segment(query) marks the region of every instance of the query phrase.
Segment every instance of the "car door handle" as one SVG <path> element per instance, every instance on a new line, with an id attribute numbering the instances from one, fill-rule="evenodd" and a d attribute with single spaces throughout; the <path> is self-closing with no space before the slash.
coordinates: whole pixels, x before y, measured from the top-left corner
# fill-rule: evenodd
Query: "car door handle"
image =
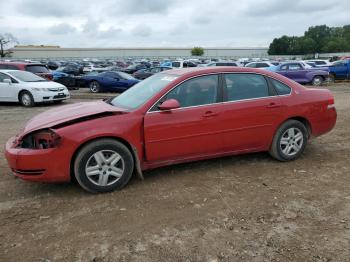
<path id="1" fill-rule="evenodd" d="M 218 115 L 217 113 L 210 111 L 208 111 L 204 113 L 203 117 L 212 117 Z"/>
<path id="2" fill-rule="evenodd" d="M 273 102 L 270 103 L 265 107 L 270 108 L 276 108 L 281 107 L 281 105 L 277 103 Z"/>

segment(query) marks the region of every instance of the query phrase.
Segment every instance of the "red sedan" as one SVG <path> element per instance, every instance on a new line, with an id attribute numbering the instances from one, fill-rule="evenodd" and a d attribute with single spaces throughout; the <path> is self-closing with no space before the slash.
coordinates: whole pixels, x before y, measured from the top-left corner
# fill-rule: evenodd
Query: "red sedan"
<path id="1" fill-rule="evenodd" d="M 80 103 L 60 107 L 40 114 L 29 121 L 19 135 L 10 139 L 7 143 L 5 152 L 9 165 L 16 176 L 26 180 L 48 182 L 68 182 L 74 177 L 83 188 L 91 192 L 104 192 L 122 188 L 127 184 L 134 171 L 141 177 L 144 170 L 172 164 L 250 152 L 269 151 L 272 157 L 280 161 L 296 160 L 303 152 L 309 139 L 329 132 L 335 125 L 337 116 L 333 97 L 329 90 L 321 89 L 308 89 L 278 74 L 257 69 L 247 68 L 217 67 L 215 68 L 198 68 L 171 70 L 157 74 L 139 83 L 119 96 L 110 100 Z"/>

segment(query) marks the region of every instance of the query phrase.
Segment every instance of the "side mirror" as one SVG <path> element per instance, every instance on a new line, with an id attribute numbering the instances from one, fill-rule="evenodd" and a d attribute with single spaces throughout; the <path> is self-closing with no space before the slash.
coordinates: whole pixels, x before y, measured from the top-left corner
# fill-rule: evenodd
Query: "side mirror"
<path id="1" fill-rule="evenodd" d="M 169 99 L 165 101 L 160 105 L 157 107 L 162 111 L 166 111 L 178 108 L 180 108 L 180 103 L 175 99 Z"/>
<path id="2" fill-rule="evenodd" d="M 11 83 L 12 85 L 12 83 L 11 79 L 10 79 L 6 78 L 8 79 L 3 79 L 3 83 L 6 83 L 10 85 Z"/>

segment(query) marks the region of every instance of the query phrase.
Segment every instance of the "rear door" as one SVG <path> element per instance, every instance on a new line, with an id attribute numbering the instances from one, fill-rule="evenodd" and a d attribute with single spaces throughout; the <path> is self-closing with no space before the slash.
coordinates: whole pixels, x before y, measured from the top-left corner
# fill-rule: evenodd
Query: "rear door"
<path id="1" fill-rule="evenodd" d="M 154 162 L 184 159 L 189 157 L 206 155 L 216 153 L 222 150 L 222 143 L 221 136 L 217 134 L 222 131 L 222 124 L 220 120 L 220 115 L 222 112 L 222 98 L 221 87 L 218 74 L 201 76 L 187 80 L 173 89 L 165 96 L 145 115 L 144 122 L 145 145 L 147 161 Z M 168 99 L 176 99 L 180 104 L 180 108 L 169 111 L 160 111 L 157 106 Z"/>
<path id="2" fill-rule="evenodd" d="M 283 116 L 283 110 L 280 98 L 277 96 L 275 91 L 263 75 L 248 73 L 228 73 L 224 75 L 224 99 L 228 102 L 224 103 L 225 108 L 221 109 L 226 113 L 220 115 L 220 121 L 225 124 L 225 128 L 226 132 L 222 134 L 223 138 L 225 151 L 243 151 L 265 150 L 271 141 L 277 124 Z"/>

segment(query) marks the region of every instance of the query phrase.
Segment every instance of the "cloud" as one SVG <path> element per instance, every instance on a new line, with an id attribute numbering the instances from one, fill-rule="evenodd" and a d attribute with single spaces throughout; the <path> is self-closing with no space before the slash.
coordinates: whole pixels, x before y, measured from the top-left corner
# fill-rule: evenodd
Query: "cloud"
<path id="1" fill-rule="evenodd" d="M 350 24 L 350 0 L 329 0 L 325 1 L 313 0 L 295 0 L 291 1 L 275 0 L 245 0 L 238 3 L 234 1 L 220 0 L 104 0 L 97 1 L 69 0 L 50 1 L 46 0 L 12 0 L 6 2 L 6 8 L 0 8 L 0 32 L 9 32 L 19 39 L 20 44 L 54 44 L 67 47 L 104 47 L 123 46 L 127 47 L 136 46 L 196 46 L 212 47 L 229 46 L 233 47 L 250 46 L 268 46 L 273 38 L 285 35 L 301 35 L 311 26 L 325 24 L 329 26 L 341 26 L 345 24 Z"/>
<path id="2" fill-rule="evenodd" d="M 212 21 L 211 20 L 209 16 L 198 16 L 192 19 L 192 20 L 194 24 L 203 25 L 208 24 Z"/>
<path id="3" fill-rule="evenodd" d="M 49 27 L 47 31 L 52 34 L 56 34 L 57 35 L 73 33 L 77 31 L 76 28 L 66 23 L 62 23 Z"/>
<path id="4" fill-rule="evenodd" d="M 258 5 L 257 5 L 252 8 L 252 3 L 246 7 L 245 13 L 249 15 L 256 16 L 263 16 L 267 17 L 273 15 L 279 15 L 288 13 L 299 14 L 309 14 L 319 12 L 328 12 L 335 7 L 344 5 L 346 1 L 332 0 L 323 1 L 313 0 L 307 0 L 309 1 L 301 0 L 286 1 L 274 0 L 260 0 Z"/>
<path id="5" fill-rule="evenodd" d="M 121 0 L 123 1 L 119 1 L 120 6 L 120 10 L 128 14 L 138 14 L 157 13 L 161 13 L 163 14 L 168 12 L 169 11 L 169 7 L 175 3 L 177 1 L 173 0 L 168 1 L 164 0 Z"/>
<path id="6" fill-rule="evenodd" d="M 20 3 L 18 9 L 21 14 L 37 17 L 46 17 L 44 16 L 61 17 L 72 16 L 76 14 L 79 10 L 74 2 L 75 1 L 68 1 L 62 0 L 58 1 L 38 0 L 25 0 Z"/>
<path id="7" fill-rule="evenodd" d="M 146 25 L 141 24 L 139 25 L 138 25 L 131 30 L 133 31 L 131 31 L 133 35 L 143 37 L 147 37 L 151 35 L 152 33 L 152 28 Z"/>

